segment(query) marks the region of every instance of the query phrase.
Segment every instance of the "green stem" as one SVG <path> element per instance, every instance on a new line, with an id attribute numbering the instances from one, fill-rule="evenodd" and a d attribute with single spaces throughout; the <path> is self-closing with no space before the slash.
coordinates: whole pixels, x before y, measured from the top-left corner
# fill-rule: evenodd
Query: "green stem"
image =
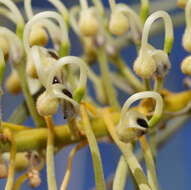
<path id="1" fill-rule="evenodd" d="M 146 137 L 144 136 L 143 135 L 140 139 L 140 144 L 143 151 L 144 158 L 146 163 L 147 169 L 147 171 L 148 181 L 150 185 L 153 190 L 159 190 L 159 187 L 157 177 L 156 168 L 152 153 L 150 146 L 147 141 Z"/>
<path id="2" fill-rule="evenodd" d="M 92 0 L 92 1 L 96 7 L 99 12 L 99 15 L 103 17 L 105 13 L 104 7 L 101 0 Z"/>
<path id="3" fill-rule="evenodd" d="M 47 178 L 48 186 L 48 190 L 57 190 L 57 187 L 55 174 L 54 157 L 54 125 L 52 120 L 51 117 L 46 117 L 45 120 L 48 128 L 47 145 L 46 157 L 47 169 Z"/>
<path id="4" fill-rule="evenodd" d="M 44 149 L 46 148 L 47 136 L 48 132 L 46 128 L 38 128 L 32 129 L 27 128 L 26 130 L 21 130 L 15 133 L 14 138 L 15 136 L 15 140 L 17 147 L 17 152 L 26 152 L 35 150 L 40 149 Z M 190 115 L 183 115 L 185 116 L 180 116 L 176 119 L 173 119 L 161 133 L 157 134 L 156 139 L 157 148 L 160 144 L 160 147 L 179 129 L 184 126 L 184 124 L 190 117 Z M 71 139 L 71 135 L 69 129 L 67 125 L 62 125 L 64 126 L 55 127 L 55 146 L 57 147 L 61 147 L 73 144 L 80 141 L 85 139 L 83 137 L 79 137 L 79 138 L 75 140 Z M 105 124 L 102 118 L 97 117 L 91 119 L 91 123 L 92 129 L 96 137 L 96 138 L 100 138 L 107 137 L 108 135 L 107 129 Z M 115 112 L 111 114 L 111 118 L 116 126 L 119 121 L 120 117 L 120 113 Z M 2 145 L 0 142 L 0 149 L 2 153 L 5 152 L 9 151 L 10 147 L 9 145 Z M 80 123 L 77 124 L 80 126 Z M 2 125 L 4 127 L 3 122 Z M 8 128 L 10 127 L 6 127 L 4 128 Z"/>
<path id="5" fill-rule="evenodd" d="M 1 60 L 0 61 L 0 131 L 1 133 L 3 129 L 1 124 L 2 120 L 2 101 L 1 103 L 2 99 L 3 92 L 2 87 L 2 83 L 4 75 L 5 69 L 5 62 L 2 50 L 1 49 L 0 56 Z"/>
<path id="6" fill-rule="evenodd" d="M 29 114 L 27 106 L 25 102 L 24 102 L 18 106 L 13 112 L 9 118 L 8 121 L 12 123 L 19 124 L 25 123 L 24 122 L 29 116 Z"/>
<path id="7" fill-rule="evenodd" d="M 150 84 L 150 80 L 148 79 L 144 79 L 145 84 L 145 88 L 146 90 L 150 90 L 151 88 Z"/>
<path id="8" fill-rule="evenodd" d="M 45 126 L 45 123 L 43 119 L 38 113 L 36 109 L 35 103 L 33 98 L 31 94 L 30 93 L 29 88 L 27 83 L 27 79 L 25 70 L 24 59 L 22 62 L 17 64 L 15 67 L 18 73 L 20 79 L 20 83 L 22 88 L 23 94 L 24 95 L 27 106 L 30 113 L 30 114 L 34 120 L 35 125 L 39 127 Z"/>
<path id="9" fill-rule="evenodd" d="M 156 145 L 157 149 L 162 148 L 162 146 L 168 142 L 169 142 L 170 138 L 174 135 L 176 131 L 181 129 L 180 128 L 184 126 L 185 122 L 191 117 L 188 115 L 183 115 L 185 116 L 181 116 L 178 118 L 174 120 L 176 121 L 170 122 L 170 124 L 166 126 L 166 127 L 161 133 L 156 136 Z M 143 157 L 143 152 L 140 150 L 139 149 L 136 153 L 136 156 L 140 163 L 143 160 L 144 156 Z M 127 167 L 125 172 L 124 170 L 124 175 L 128 176 L 130 173 L 128 168 Z M 107 183 L 111 184 L 114 179 L 112 176 Z"/>
<path id="10" fill-rule="evenodd" d="M 132 88 L 136 90 L 134 91 L 143 91 L 144 89 L 143 84 L 141 84 L 140 80 L 136 77 L 128 66 L 129 65 L 125 64 L 123 60 L 121 59 L 123 58 L 118 57 L 115 59 L 113 59 L 114 62 L 118 68 L 119 71 L 121 75 L 125 77 L 130 85 L 132 87 L 134 87 Z"/>
<path id="11" fill-rule="evenodd" d="M 99 190 L 106 190 L 105 182 L 104 177 L 103 169 L 102 165 L 101 158 L 97 142 L 90 123 L 85 106 L 83 105 L 81 105 L 80 109 L 83 126 L 83 128 L 85 132 L 90 149 L 92 157 L 94 169 L 95 181 L 96 185 L 96 189 Z"/>
<path id="12" fill-rule="evenodd" d="M 128 168 L 127 163 L 123 156 L 121 156 L 117 166 L 117 169 L 116 170 L 114 179 L 113 184 L 112 190 L 124 190 L 126 183 L 127 176 L 127 172 Z"/>
<path id="13" fill-rule="evenodd" d="M 68 186 L 70 179 L 72 171 L 71 172 L 72 168 L 74 157 L 79 150 L 87 144 L 84 142 L 82 142 L 78 144 L 70 151 L 68 158 L 66 171 L 63 179 L 62 184 L 60 188 L 60 190 L 66 190 Z"/>
<path id="14" fill-rule="evenodd" d="M 17 178 L 17 179 L 14 185 L 13 190 L 21 190 L 21 187 L 23 183 L 27 180 L 27 173 L 25 173 L 23 174 Z"/>
<path id="15" fill-rule="evenodd" d="M 110 77 L 109 67 L 107 61 L 108 61 L 105 53 L 103 48 L 99 48 L 97 53 L 99 65 L 101 72 L 101 77 L 103 84 L 103 85 L 105 89 L 108 101 L 111 106 L 116 109 L 119 110 L 120 106 L 116 96 L 116 92 L 113 86 L 112 85 Z"/>
<path id="16" fill-rule="evenodd" d="M 157 155 L 157 151 L 156 138 L 157 133 L 158 132 L 154 131 L 150 134 L 150 143 L 151 151 L 154 157 L 154 159 L 155 159 Z"/>
<path id="17" fill-rule="evenodd" d="M 149 14 L 149 0 L 141 0 L 141 6 L 140 13 L 140 17 L 142 21 L 142 23 L 146 23 L 145 22 Z"/>
<path id="18" fill-rule="evenodd" d="M 72 140 L 73 139 L 80 137 L 79 136 L 79 131 L 76 123 L 76 119 L 74 118 L 68 118 L 67 121 L 68 121 L 68 125 L 70 130 Z"/>
<path id="19" fill-rule="evenodd" d="M 160 77 L 156 77 L 158 78 L 155 78 L 154 89 L 154 91 L 158 91 L 157 92 L 163 88 L 163 85 L 164 79 Z"/>
<path id="20" fill-rule="evenodd" d="M 144 190 L 146 189 L 151 190 L 151 188 L 148 183 L 145 175 L 141 166 L 137 160 L 137 159 L 133 153 L 132 149 L 132 145 L 133 144 L 129 143 L 126 144 L 120 141 L 118 136 L 117 135 L 114 124 L 113 123 L 110 118 L 111 118 L 111 115 L 107 109 L 106 108 L 103 112 L 103 115 L 105 123 L 110 134 L 115 143 L 123 154 L 124 158 L 128 165 L 137 184 L 140 190 Z"/>

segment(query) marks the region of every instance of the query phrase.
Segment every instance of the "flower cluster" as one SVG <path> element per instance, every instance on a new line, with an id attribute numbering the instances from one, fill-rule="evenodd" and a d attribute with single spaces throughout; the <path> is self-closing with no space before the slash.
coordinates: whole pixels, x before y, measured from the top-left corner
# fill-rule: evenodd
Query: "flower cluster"
<path id="1" fill-rule="evenodd" d="M 92 0 L 91 7 L 86 0 L 79 0 L 79 4 L 69 9 L 59 0 L 48 0 L 56 10 L 52 11 L 43 11 L 35 14 L 31 4 L 31 0 L 24 0 L 23 6 L 26 19 L 16 3 L 10 0 L 0 0 L 0 14 L 10 21 L 15 25 L 15 30 L 0 26 L 0 86 L 3 85 L 4 71 L 9 66 L 11 70 L 9 76 L 5 78 L 5 92 L 17 95 L 22 92 L 24 99 L 24 104 L 19 106 L 10 118 L 18 118 L 22 115 L 33 119 L 35 128 L 30 128 L 22 125 L 25 119 L 17 121 L 17 125 L 12 122 L 4 122 L 1 117 L 0 132 L 0 178 L 7 178 L 5 190 L 20 190 L 23 182 L 27 179 L 31 187 L 38 187 L 41 183 L 40 172 L 47 164 L 47 181 L 49 190 L 57 190 L 54 165 L 54 155 L 67 144 L 79 142 L 71 151 L 68 160 L 67 169 L 60 190 L 66 190 L 70 179 L 72 162 L 76 152 L 88 144 L 90 148 L 94 169 L 96 190 L 105 190 L 106 186 L 101 159 L 96 137 L 107 136 L 108 141 L 114 142 L 121 151 L 121 156 L 113 182 L 113 190 L 120 190 L 124 189 L 127 173 L 129 168 L 139 190 L 159 190 L 155 161 L 157 146 L 160 142 L 156 141 L 158 134 L 165 133 L 165 128 L 175 116 L 186 115 L 190 112 L 190 90 L 178 93 L 169 92 L 164 86 L 165 79 L 171 67 L 169 56 L 173 45 L 174 38 L 172 21 L 170 15 L 161 9 L 149 15 L 149 8 L 152 4 L 147 0 L 140 0 L 140 14 L 127 4 L 118 3 L 114 0 L 109 0 L 109 8 L 104 7 L 101 0 Z M 182 40 L 183 49 L 191 53 L 191 1 L 179 0 L 177 4 L 185 9 L 186 28 Z M 149 36 L 153 23 L 160 18 L 164 21 L 165 36 L 163 49 L 156 49 L 149 41 Z M 137 56 L 132 66 L 133 71 L 123 59 L 119 52 L 131 42 L 137 49 Z M 80 57 L 72 55 L 71 51 L 73 47 L 69 33 L 72 29 L 80 41 L 83 52 Z M 136 142 L 140 143 L 146 164 L 148 177 L 144 172 L 140 163 L 134 154 L 133 149 Z M 59 106 L 61 109 L 61 113 L 67 124 L 63 127 L 56 127 L 53 121 L 53 116 L 58 113 Z M 184 74 L 191 75 L 191 55 L 182 60 L 181 69 Z M 117 89 L 123 90 L 127 95 L 127 99 L 122 107 L 117 97 L 119 94 Z M 15 181 L 15 171 L 26 171 L 19 178 Z M 88 82 L 92 82 L 94 94 L 88 88 Z M 93 68 L 97 64 L 101 74 L 96 73 Z M 111 64 L 115 67 L 114 71 L 109 68 Z M 137 105 L 133 105 L 135 101 L 139 101 Z M 149 141 L 146 136 L 150 137 Z"/>

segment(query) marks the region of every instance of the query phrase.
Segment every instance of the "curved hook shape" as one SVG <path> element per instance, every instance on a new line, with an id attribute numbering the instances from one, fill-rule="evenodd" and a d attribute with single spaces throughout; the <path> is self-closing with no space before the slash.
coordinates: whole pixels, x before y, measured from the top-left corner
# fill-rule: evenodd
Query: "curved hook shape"
<path id="1" fill-rule="evenodd" d="M 51 18 L 55 20 L 59 23 L 61 30 L 62 34 L 60 35 L 61 37 L 61 41 L 63 42 L 65 41 L 69 43 L 69 41 L 67 29 L 66 25 L 61 16 L 61 15 L 53 11 L 46 11 L 37 14 L 31 18 L 25 26 L 23 38 L 23 41 L 26 52 L 28 53 L 30 49 L 29 40 L 28 36 L 29 38 L 30 31 L 33 25 L 37 23 L 42 19 L 45 20 L 43 19 Z"/>
<path id="2" fill-rule="evenodd" d="M 86 63 L 80 58 L 73 56 L 67 56 L 62 58 L 61 58 L 54 63 L 54 70 L 52 70 L 52 71 L 49 75 L 47 81 L 47 88 L 49 88 L 52 83 L 54 77 L 58 71 L 62 69 L 65 65 L 72 64 L 79 66 L 80 70 L 80 76 L 79 83 L 77 87 L 77 89 L 85 88 L 86 87 L 87 79 L 87 70 L 88 72 L 87 68 Z"/>
<path id="3" fill-rule="evenodd" d="M 16 21 L 19 23 L 15 23 L 19 25 L 24 25 L 24 20 L 22 15 L 21 14 L 21 13 L 15 4 L 10 0 L 0 0 L 0 3 L 6 6 L 13 14 L 16 18 Z"/>
<path id="4" fill-rule="evenodd" d="M 151 98 L 155 99 L 156 103 L 155 109 L 152 117 L 149 121 L 149 127 L 151 127 L 157 123 L 162 114 L 163 108 L 163 102 L 162 98 L 159 93 L 151 91 L 146 91 L 144 92 L 140 92 L 133 95 L 128 98 L 124 104 L 121 111 L 121 120 L 123 120 L 132 103 L 133 103 L 138 100 L 146 98 Z"/>
<path id="5" fill-rule="evenodd" d="M 24 53 L 24 51 L 21 40 L 19 38 L 14 32 L 5 27 L 1 27 L 0 25 L 0 34 L 1 34 L 5 36 L 7 36 L 8 43 L 10 44 L 11 50 L 13 52 L 14 52 L 13 58 L 17 59 L 18 58 L 18 54 L 20 59 Z"/>
<path id="6" fill-rule="evenodd" d="M 164 11 L 157 11 L 149 16 L 146 21 L 144 25 L 142 36 L 142 40 L 141 45 L 142 54 L 145 55 L 147 49 L 149 33 L 152 25 L 157 19 L 162 18 L 164 20 L 165 28 L 165 34 L 164 51 L 167 53 L 169 53 L 171 50 L 173 42 L 174 37 L 173 30 L 173 26 L 172 21 L 168 13 Z"/>
<path id="7" fill-rule="evenodd" d="M 63 85 L 59 85 L 55 86 L 55 84 L 52 84 L 52 82 L 55 76 L 65 65 L 72 64 L 79 66 L 80 70 L 80 76 L 79 83 L 75 91 L 74 92 L 74 99 L 78 100 L 79 102 L 84 94 L 84 93 L 86 86 L 87 80 L 87 76 L 88 70 L 85 62 L 80 58 L 73 56 L 68 56 L 61 58 L 60 59 L 56 61 L 51 65 L 46 68 L 43 67 L 41 63 L 40 52 L 41 49 L 43 52 L 43 48 L 41 47 L 33 46 L 31 49 L 31 51 L 37 71 L 38 75 L 40 80 L 43 85 L 47 90 L 52 89 L 52 85 L 53 86 L 61 88 L 65 87 Z M 58 88 L 56 92 L 60 96 L 64 93 L 59 93 Z M 63 98 L 65 96 L 64 94 Z"/>

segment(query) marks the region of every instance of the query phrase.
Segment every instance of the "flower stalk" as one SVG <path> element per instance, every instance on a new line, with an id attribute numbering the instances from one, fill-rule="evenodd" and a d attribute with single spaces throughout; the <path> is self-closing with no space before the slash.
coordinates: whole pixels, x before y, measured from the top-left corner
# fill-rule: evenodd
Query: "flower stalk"
<path id="1" fill-rule="evenodd" d="M 87 139 L 90 149 L 92 157 L 94 169 L 95 178 L 96 188 L 98 190 L 104 190 L 106 189 L 104 177 L 103 169 L 101 161 L 101 158 L 99 150 L 96 139 L 93 132 L 91 128 L 91 126 L 87 113 L 87 111 L 84 105 L 82 104 L 81 103 L 80 109 L 83 126 L 84 126 L 83 129 L 86 135 Z"/>

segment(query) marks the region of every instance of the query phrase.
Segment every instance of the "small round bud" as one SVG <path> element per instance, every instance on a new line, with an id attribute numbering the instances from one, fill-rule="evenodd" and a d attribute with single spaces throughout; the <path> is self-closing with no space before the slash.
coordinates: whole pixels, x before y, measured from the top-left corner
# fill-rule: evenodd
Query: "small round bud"
<path id="1" fill-rule="evenodd" d="M 34 25 L 31 30 L 30 36 L 29 38 L 29 42 L 31 46 L 35 45 L 44 46 L 48 43 L 48 37 L 47 33 L 44 28 L 40 25 Z"/>
<path id="2" fill-rule="evenodd" d="M 117 35 L 122 35 L 127 32 L 129 28 L 129 24 L 127 16 L 125 16 L 122 12 L 118 11 L 116 11 L 112 13 L 109 24 L 109 29 L 112 34 Z"/>
<path id="3" fill-rule="evenodd" d="M 142 58 L 143 57 L 139 56 L 138 57 L 135 61 L 133 67 L 134 70 L 137 75 L 143 78 L 148 78 L 152 77 L 154 73 L 156 70 L 156 64 L 154 60 L 151 56 L 148 56 L 147 60 L 144 62 L 142 62 Z"/>
<path id="4" fill-rule="evenodd" d="M 186 56 L 188 57 L 184 58 L 181 64 L 181 70 L 184 74 L 191 75 L 191 56 Z"/>
<path id="5" fill-rule="evenodd" d="M 6 165 L 2 163 L 0 163 L 0 179 L 5 178 L 7 177 L 8 173 L 8 171 Z"/>
<path id="6" fill-rule="evenodd" d="M 80 15 L 79 26 L 80 31 L 82 35 L 87 36 L 95 36 L 97 34 L 98 30 L 98 25 L 99 27 L 98 21 L 96 17 L 95 13 L 93 9 L 89 8 L 90 9 L 83 10 Z"/>
<path id="7" fill-rule="evenodd" d="M 0 48 L 3 52 L 4 58 L 7 59 L 9 55 L 9 49 L 10 49 L 8 41 L 6 37 L 2 35 L 0 35 Z"/>
<path id="8" fill-rule="evenodd" d="M 116 129 L 117 129 L 117 133 L 119 137 L 120 140 L 124 142 L 129 142 L 133 140 L 135 140 L 146 133 L 148 129 L 148 121 L 146 117 L 142 114 L 134 110 L 131 110 L 126 113 L 126 117 L 122 120 L 120 122 Z"/>
<path id="9" fill-rule="evenodd" d="M 182 41 L 182 45 L 186 51 L 191 52 L 191 30 L 187 29 L 185 29 L 185 31 L 183 35 Z"/>
<path id="10" fill-rule="evenodd" d="M 21 92 L 21 88 L 20 81 L 18 74 L 16 71 L 12 71 L 10 75 L 9 76 L 6 81 L 5 86 L 8 92 L 12 94 L 16 94 L 15 95 Z"/>
<path id="11" fill-rule="evenodd" d="M 36 188 L 41 184 L 41 180 L 39 174 L 40 173 L 36 170 L 32 170 L 32 171 L 28 173 L 28 177 L 30 186 L 34 188 Z"/>
<path id="12" fill-rule="evenodd" d="M 57 98 L 53 98 L 48 95 L 47 92 L 42 93 L 39 97 L 38 96 L 37 102 L 36 104 L 38 113 L 42 116 L 46 116 L 53 115 L 57 112 L 59 104 L 59 102 Z"/>

